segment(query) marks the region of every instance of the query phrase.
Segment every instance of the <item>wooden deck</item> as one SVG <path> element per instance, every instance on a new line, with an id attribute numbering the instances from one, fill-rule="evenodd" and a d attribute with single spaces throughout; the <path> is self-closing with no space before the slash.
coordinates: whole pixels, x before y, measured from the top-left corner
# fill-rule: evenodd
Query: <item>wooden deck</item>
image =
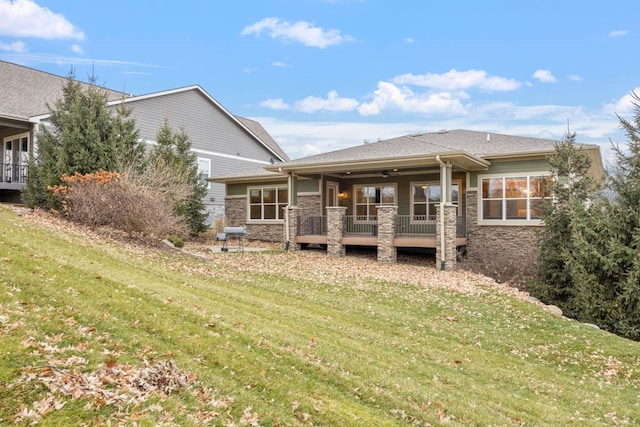
<path id="1" fill-rule="evenodd" d="M 394 247 L 430 248 L 436 248 L 436 240 L 434 236 L 412 236 L 410 237 L 396 237 L 394 240 Z M 377 246 L 377 237 L 369 235 L 348 234 L 342 237 L 342 245 L 365 246 Z M 296 237 L 296 243 L 301 244 L 312 244 L 327 245 L 327 235 L 305 235 Z M 464 237 L 458 237 L 456 240 L 456 246 L 465 246 L 468 240 Z"/>

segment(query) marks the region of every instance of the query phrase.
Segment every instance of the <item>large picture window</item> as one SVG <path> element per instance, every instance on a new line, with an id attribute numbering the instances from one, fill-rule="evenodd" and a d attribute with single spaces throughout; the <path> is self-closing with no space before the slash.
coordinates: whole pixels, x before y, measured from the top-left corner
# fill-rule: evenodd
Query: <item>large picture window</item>
<path id="1" fill-rule="evenodd" d="M 357 221 L 373 221 L 377 219 L 377 211 L 376 206 L 381 205 L 396 205 L 396 187 L 393 185 L 372 185 L 370 186 L 354 186 L 354 192 L 355 196 L 354 203 L 354 210 Z"/>
<path id="2" fill-rule="evenodd" d="M 538 175 L 534 176 L 494 177 L 481 179 L 482 192 L 481 209 L 482 220 L 522 221 L 540 220 L 544 206 L 551 203 L 551 177 Z"/>
<path id="3" fill-rule="evenodd" d="M 436 221 L 436 209 L 441 200 L 441 187 L 439 183 L 413 183 L 411 187 L 411 222 Z M 459 195 L 460 183 L 452 183 L 452 204 L 459 206 Z"/>
<path id="4" fill-rule="evenodd" d="M 259 221 L 262 220 L 282 220 L 284 216 L 284 210 L 288 201 L 288 191 L 286 187 L 259 187 L 259 188 L 249 188 L 249 220 Z"/>

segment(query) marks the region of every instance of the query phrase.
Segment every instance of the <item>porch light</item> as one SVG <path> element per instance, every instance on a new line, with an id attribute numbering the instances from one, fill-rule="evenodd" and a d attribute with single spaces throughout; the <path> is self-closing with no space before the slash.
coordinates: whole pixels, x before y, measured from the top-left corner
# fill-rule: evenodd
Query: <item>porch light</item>
<path id="1" fill-rule="evenodd" d="M 345 199 L 347 197 L 347 193 L 343 191 L 341 192 L 339 192 L 338 197 L 341 199 Z"/>

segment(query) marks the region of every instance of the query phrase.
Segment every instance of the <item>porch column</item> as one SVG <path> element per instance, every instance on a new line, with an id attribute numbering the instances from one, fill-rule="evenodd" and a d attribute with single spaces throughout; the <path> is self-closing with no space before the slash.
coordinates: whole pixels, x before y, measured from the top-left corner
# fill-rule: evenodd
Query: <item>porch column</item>
<path id="1" fill-rule="evenodd" d="M 377 242 L 377 259 L 379 262 L 390 263 L 397 263 L 397 249 L 394 245 L 395 231 L 395 222 L 397 214 L 397 206 L 377 206 L 377 223 L 378 227 Z"/>
<path id="2" fill-rule="evenodd" d="M 344 228 L 344 219 L 347 207 L 333 206 L 331 207 L 326 207 L 327 213 L 327 254 L 330 256 L 341 257 L 345 256 L 345 249 L 342 240 Z"/>
<path id="3" fill-rule="evenodd" d="M 285 244 L 288 244 L 288 250 L 295 251 L 301 250 L 300 244 L 296 243 L 296 239 L 298 227 L 298 222 L 301 209 L 296 206 L 288 206 L 285 210 L 286 219 L 285 220 Z"/>
<path id="4" fill-rule="evenodd" d="M 457 231 L 456 227 L 457 219 L 457 206 L 450 204 L 444 204 L 444 210 L 441 205 L 437 205 L 436 238 L 436 268 L 441 270 L 452 271 L 456 269 L 457 246 L 456 245 Z"/>

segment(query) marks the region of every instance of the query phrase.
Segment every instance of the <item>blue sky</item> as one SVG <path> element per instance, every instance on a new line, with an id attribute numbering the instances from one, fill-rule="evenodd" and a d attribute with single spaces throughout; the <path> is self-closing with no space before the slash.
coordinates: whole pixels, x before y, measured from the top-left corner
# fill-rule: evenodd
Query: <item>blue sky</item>
<path id="1" fill-rule="evenodd" d="M 76 1 L 61 0 L 0 0 L 0 59 L 65 76 L 73 65 L 78 79 L 85 80 L 93 72 L 104 86 L 138 95 L 198 84 L 234 114 L 259 120 L 292 158 L 411 133 L 449 129 L 463 129 L 560 139 L 569 124 L 581 142 L 600 143 L 606 158 L 611 141 L 624 143 L 616 113 L 631 119 L 630 93 L 640 87 L 640 4 L 637 0 L 599 1 L 587 0 L 485 1 L 373 0 L 258 0 L 161 2 L 144 0 Z"/>

